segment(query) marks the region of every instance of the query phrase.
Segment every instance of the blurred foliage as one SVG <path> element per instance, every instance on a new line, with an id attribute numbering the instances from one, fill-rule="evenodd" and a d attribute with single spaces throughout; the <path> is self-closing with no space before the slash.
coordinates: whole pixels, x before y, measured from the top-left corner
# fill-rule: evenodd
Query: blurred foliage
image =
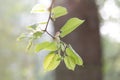
<path id="1" fill-rule="evenodd" d="M 99 5 L 99 8 L 103 8 L 103 6 L 106 0 L 96 0 L 97 5 Z"/>
<path id="2" fill-rule="evenodd" d="M 22 29 L 23 25 L 21 24 L 25 24 L 29 22 L 29 19 L 23 17 L 28 17 L 23 15 L 28 15 L 30 10 L 31 10 L 32 6 L 36 1 L 37 0 L 30 0 L 32 1 L 26 0 L 17 0 L 19 1 L 13 0 L 0 0 L 0 80 L 49 80 L 51 79 L 47 77 L 43 77 L 46 76 L 42 73 L 42 68 L 39 67 L 41 66 L 38 59 L 39 56 L 33 54 L 34 55 L 29 55 L 24 53 L 25 49 L 26 42 L 24 42 L 20 43 L 16 42 L 16 38 L 19 34 L 19 33 L 23 28 Z M 103 54 L 104 58 L 103 61 L 104 65 L 103 69 L 104 73 L 104 80 L 119 80 L 120 78 L 120 57 L 120 43 L 110 40 L 110 38 L 105 36 L 104 35 L 102 39 L 103 47 Z M 101 8 L 106 0 L 98 0 L 102 2 L 100 2 Z M 120 5 L 120 0 L 115 0 L 117 5 Z M 45 75 L 48 76 L 50 75 Z M 32 53 L 32 51 L 30 52 Z"/>
<path id="3" fill-rule="evenodd" d="M 110 37 L 108 36 L 110 35 L 102 35 L 102 41 L 103 57 L 103 74 L 104 80 L 120 80 L 120 75 L 119 77 L 120 73 L 120 63 L 119 65 L 120 61 L 120 43 L 114 40 Z M 113 15 L 116 15 L 114 14 L 112 15 L 111 15 L 107 18 L 103 19 L 105 18 L 101 17 L 100 16 L 101 24 L 102 25 L 107 22 L 116 23 L 118 23 L 119 25 L 120 19 L 119 15 L 118 17 L 114 17 Z M 115 6 L 118 8 L 120 8 L 120 0 L 97 0 L 97 3 L 99 7 L 99 11 L 102 9 L 104 9 L 105 4 L 110 1 L 111 1 L 115 2 Z M 104 11 L 101 13 L 106 14 Z M 108 15 L 104 16 L 105 17 Z M 110 3 L 109 5 L 111 5 Z M 116 27 L 115 25 L 114 27 Z"/>
<path id="4" fill-rule="evenodd" d="M 120 8 L 120 0 L 115 0 L 116 5 Z"/>
<path id="5" fill-rule="evenodd" d="M 30 23 L 29 16 L 30 15 L 28 15 L 32 7 L 36 2 L 38 0 L 30 0 L 32 1 L 26 0 L 17 0 L 19 1 L 13 0 L 0 0 L 0 80 L 46 80 L 51 80 L 52 78 L 51 77 L 48 79 L 49 73 L 46 76 L 42 71 L 41 65 L 38 55 L 32 53 L 34 52 L 32 51 L 28 52 L 32 54 L 26 54 L 25 49 L 27 42 L 17 42 L 16 39 L 21 31 L 24 31 L 23 27 L 27 24 Z"/>
<path id="6" fill-rule="evenodd" d="M 103 61 L 104 65 L 103 69 L 104 75 L 104 80 L 119 80 L 120 78 L 119 74 L 120 76 L 120 63 L 119 65 L 120 61 L 120 43 L 116 42 L 115 41 L 110 39 L 108 36 L 104 36 L 102 39 L 103 46 L 102 44 L 103 52 L 103 56 L 104 60 Z"/>
<path id="7" fill-rule="evenodd" d="M 16 41 L 16 38 L 18 34 L 19 29 L 20 30 L 19 26 L 20 27 L 19 17 L 22 12 L 25 12 L 26 8 L 23 8 L 28 6 L 30 6 L 26 4 L 22 1 L 17 1 L 16 3 L 16 0 L 0 0 L 0 80 L 28 80 L 27 77 L 26 78 L 27 73 L 31 73 L 29 72 L 34 70 L 29 69 L 33 67 L 34 67 L 35 64 L 31 61 L 29 60 L 32 60 L 31 56 L 26 55 L 24 51 L 25 46 L 22 44 L 26 44 L 24 43 L 22 43 L 19 47 L 18 44 Z M 29 80 L 33 80 L 34 76 L 29 75 L 30 79 Z M 32 63 L 33 65 L 31 65 Z"/>

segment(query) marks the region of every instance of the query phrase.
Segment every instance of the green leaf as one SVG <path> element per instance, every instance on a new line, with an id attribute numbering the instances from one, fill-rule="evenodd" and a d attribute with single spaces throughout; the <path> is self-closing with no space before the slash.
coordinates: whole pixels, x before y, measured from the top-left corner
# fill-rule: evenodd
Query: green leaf
<path id="1" fill-rule="evenodd" d="M 61 46 L 61 50 L 64 52 L 65 51 L 65 47 L 64 44 L 61 43 L 60 46 Z"/>
<path id="2" fill-rule="evenodd" d="M 67 44 L 62 41 L 61 40 L 60 47 L 63 52 L 64 52 L 66 48 Z"/>
<path id="3" fill-rule="evenodd" d="M 58 6 L 52 9 L 52 11 L 53 14 L 52 18 L 55 19 L 62 16 L 66 15 L 68 13 L 66 8 L 65 8 L 61 6 Z"/>
<path id="4" fill-rule="evenodd" d="M 17 41 L 20 41 L 24 39 L 25 38 L 27 38 L 27 35 L 24 33 L 22 33 L 17 39 Z"/>
<path id="5" fill-rule="evenodd" d="M 32 44 L 32 40 L 29 40 L 29 42 L 27 46 L 27 50 L 29 50 L 31 48 Z"/>
<path id="6" fill-rule="evenodd" d="M 68 46 L 70 47 L 66 48 L 66 54 L 74 59 L 76 64 L 79 65 L 83 65 L 83 61 L 81 57 L 76 53 L 70 45 Z"/>
<path id="7" fill-rule="evenodd" d="M 57 47 L 57 43 L 55 42 L 51 42 L 48 47 L 45 48 L 45 49 L 50 51 L 54 51 L 58 49 Z"/>
<path id="8" fill-rule="evenodd" d="M 43 33 L 39 31 L 35 32 L 33 35 L 34 39 L 40 38 L 41 37 Z"/>
<path id="9" fill-rule="evenodd" d="M 35 51 L 38 52 L 42 50 L 46 50 L 53 51 L 57 50 L 57 43 L 55 42 L 43 42 L 41 43 L 37 45 L 36 44 L 36 48 Z"/>
<path id="10" fill-rule="evenodd" d="M 40 22 L 40 24 L 47 24 L 47 22 Z"/>
<path id="11" fill-rule="evenodd" d="M 39 4 L 37 4 L 32 8 L 31 13 L 38 13 L 43 12 L 47 12 L 47 7 L 45 5 Z"/>
<path id="12" fill-rule="evenodd" d="M 36 29 L 38 25 L 36 24 L 34 24 L 27 27 L 27 28 L 31 30 L 36 30 Z"/>
<path id="13" fill-rule="evenodd" d="M 65 56 L 64 59 L 65 64 L 68 69 L 73 70 L 75 69 L 75 66 L 76 64 L 73 58 L 69 56 Z"/>
<path id="14" fill-rule="evenodd" d="M 60 60 L 61 56 L 60 55 L 53 52 L 50 53 L 45 57 L 43 65 L 45 71 L 50 71 L 56 69 L 57 67 L 60 63 L 61 59 Z"/>
<path id="15" fill-rule="evenodd" d="M 63 37 L 64 37 L 70 33 L 74 30 L 85 21 L 83 20 L 81 20 L 77 18 L 72 18 L 70 19 L 69 19 L 65 25 L 60 29 L 61 33 L 60 36 Z"/>

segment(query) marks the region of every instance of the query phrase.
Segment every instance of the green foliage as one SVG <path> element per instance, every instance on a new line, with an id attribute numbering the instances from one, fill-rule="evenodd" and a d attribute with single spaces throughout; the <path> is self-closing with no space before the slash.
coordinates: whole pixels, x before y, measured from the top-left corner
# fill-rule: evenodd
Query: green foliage
<path id="1" fill-rule="evenodd" d="M 65 25 L 60 29 L 61 33 L 60 35 L 61 37 L 65 37 L 66 35 L 70 33 L 74 30 L 85 21 L 83 20 L 81 20 L 77 18 L 73 18 L 69 19 Z"/>
<path id="2" fill-rule="evenodd" d="M 31 41 L 30 39 L 26 49 L 29 50 L 31 48 L 32 44 L 32 38 Z"/>
<path id="3" fill-rule="evenodd" d="M 60 63 L 61 59 L 61 55 L 59 54 L 53 53 L 55 52 L 51 52 L 45 57 L 44 61 L 44 65 L 43 63 L 44 67 L 45 72 L 46 71 L 50 71 L 56 69 L 57 67 Z"/>
<path id="4" fill-rule="evenodd" d="M 75 69 L 75 62 L 73 58 L 69 56 L 65 56 L 64 59 L 65 64 L 68 69 L 73 70 Z"/>
<path id="5" fill-rule="evenodd" d="M 43 33 L 39 31 L 37 31 L 33 33 L 33 38 L 36 39 L 41 37 Z"/>
<path id="6" fill-rule="evenodd" d="M 47 33 L 49 36 L 53 38 L 53 41 L 50 42 L 48 41 L 37 44 L 36 43 L 35 52 L 40 52 L 42 50 L 47 50 L 51 52 L 45 57 L 43 65 L 45 71 L 50 71 L 56 69 L 58 65 L 59 65 L 61 61 L 65 61 L 64 62 L 66 66 L 69 70 L 74 70 L 76 66 L 77 65 L 81 66 L 83 65 L 83 61 L 81 57 L 77 54 L 71 46 L 62 41 L 61 42 L 61 38 L 65 37 L 67 35 L 77 28 L 79 26 L 85 21 L 83 20 L 79 20 L 81 19 L 75 18 L 75 17 L 68 20 L 63 27 L 61 27 L 60 31 L 56 32 L 55 36 L 51 35 L 47 30 L 47 28 L 49 24 L 48 24 L 51 18 L 52 19 L 54 23 L 55 19 L 65 15 L 68 13 L 66 8 L 61 6 L 58 6 L 53 8 L 54 0 L 53 0 L 50 7 L 48 8 L 50 9 L 46 9 L 46 7 L 42 5 L 38 4 L 34 6 L 31 12 L 33 13 L 37 13 L 49 11 L 49 17 L 47 22 L 43 22 L 32 25 L 28 27 L 28 31 L 29 30 L 31 31 L 25 35 L 23 34 L 17 39 L 20 40 L 24 38 L 28 38 L 29 39 L 29 43 L 27 48 L 28 48 L 29 50 L 32 45 L 32 41 L 37 39 L 41 38 L 41 36 L 45 33 Z M 37 30 L 39 24 L 45 24 L 46 26 L 44 30 Z"/>
<path id="7" fill-rule="evenodd" d="M 66 8 L 65 8 L 61 6 L 58 6 L 52 9 L 52 15 L 53 13 L 52 18 L 54 18 L 55 19 L 62 16 L 66 15 L 68 13 Z"/>
<path id="8" fill-rule="evenodd" d="M 68 49 L 67 47 L 66 50 L 66 54 L 74 59 L 75 63 L 75 64 L 79 65 L 83 65 L 83 61 L 81 57 L 75 52 L 73 48 L 69 45 Z"/>
<path id="9" fill-rule="evenodd" d="M 35 51 L 38 52 L 42 50 L 46 50 L 53 51 L 57 50 L 57 43 L 55 42 L 43 42 L 41 43 L 36 45 L 36 47 Z"/>
<path id="10" fill-rule="evenodd" d="M 27 34 L 22 33 L 17 39 L 17 41 L 21 41 L 23 39 L 27 37 Z"/>
<path id="11" fill-rule="evenodd" d="M 31 13 L 38 13 L 43 12 L 47 12 L 47 10 L 45 6 L 40 4 L 37 4 L 32 8 Z"/>
<path id="12" fill-rule="evenodd" d="M 31 25 L 27 27 L 28 29 L 32 30 L 36 30 L 37 26 L 37 24 L 33 24 L 35 25 Z"/>

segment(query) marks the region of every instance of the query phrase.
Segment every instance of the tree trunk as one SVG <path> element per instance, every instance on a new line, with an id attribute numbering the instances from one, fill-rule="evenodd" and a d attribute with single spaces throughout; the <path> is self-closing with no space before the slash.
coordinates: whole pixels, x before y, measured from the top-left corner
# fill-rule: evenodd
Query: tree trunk
<path id="1" fill-rule="evenodd" d="M 56 71 L 56 80 L 102 80 L 102 69 L 101 56 L 102 58 L 101 49 L 100 39 L 99 28 L 99 23 L 98 12 L 97 7 L 94 0 L 59 0 L 61 1 L 57 0 L 60 1 L 55 4 L 57 5 L 61 5 L 67 7 L 69 14 L 66 16 L 59 18 L 55 23 L 55 29 L 56 31 L 60 29 L 60 28 L 66 21 L 67 20 L 72 17 L 77 17 L 85 20 L 85 23 L 78 28 L 69 35 L 64 38 L 63 40 L 68 43 L 70 43 L 73 47 L 79 54 L 83 59 L 84 61 L 84 67 L 77 67 L 75 71 L 70 71 L 67 69 L 66 68 L 64 64 L 61 64 L 59 68 Z"/>

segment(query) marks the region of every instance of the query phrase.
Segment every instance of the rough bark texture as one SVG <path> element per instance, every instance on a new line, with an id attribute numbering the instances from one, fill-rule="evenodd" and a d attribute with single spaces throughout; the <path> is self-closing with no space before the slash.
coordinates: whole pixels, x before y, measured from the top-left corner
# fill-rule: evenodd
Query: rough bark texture
<path id="1" fill-rule="evenodd" d="M 82 57 L 84 61 L 84 67 L 77 67 L 75 71 L 70 71 L 66 69 L 64 64 L 61 64 L 59 68 L 56 71 L 56 80 L 102 80 L 102 69 L 101 56 L 102 58 L 101 49 L 100 40 L 99 27 L 99 23 L 98 12 L 97 7 L 94 0 L 61 0 L 61 2 L 58 0 L 59 2 L 55 4 L 57 5 L 61 5 L 67 7 L 69 14 L 67 16 L 59 18 L 55 23 L 56 32 L 66 21 L 67 20 L 72 17 L 77 17 L 85 20 L 85 23 L 81 26 L 78 28 L 68 36 L 63 39 L 65 42 L 70 43 L 73 47 L 79 54 Z"/>

